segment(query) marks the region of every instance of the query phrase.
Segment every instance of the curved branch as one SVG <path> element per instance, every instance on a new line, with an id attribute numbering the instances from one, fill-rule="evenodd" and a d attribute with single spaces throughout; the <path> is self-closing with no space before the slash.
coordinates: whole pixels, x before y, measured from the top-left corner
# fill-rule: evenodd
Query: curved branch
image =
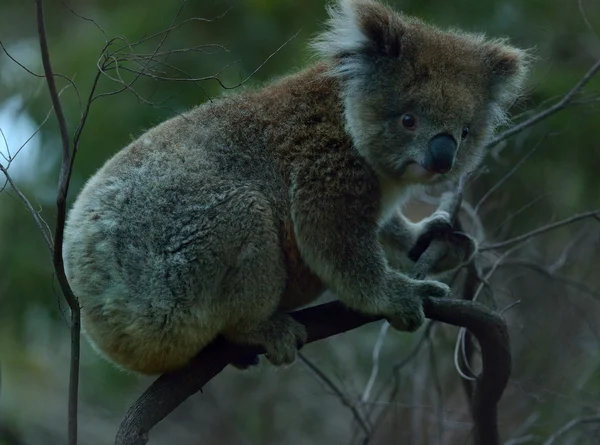
<path id="1" fill-rule="evenodd" d="M 481 304 L 475 302 L 445 298 L 441 299 L 426 299 L 424 305 L 426 318 L 469 329 L 480 343 L 482 354 L 482 373 L 477 379 L 472 400 L 476 443 L 482 445 L 499 445 L 496 406 L 508 382 L 511 366 L 511 358 L 506 325 L 500 316 Z M 263 354 L 264 350 L 259 347 L 231 343 L 219 337 L 183 368 L 161 376 L 146 390 L 128 411 L 117 434 L 115 445 L 147 445 L 149 431 L 191 395 L 199 391 L 231 362 L 249 355 Z M 290 314 L 306 327 L 310 343 L 342 333 L 381 319 L 383 317 L 369 317 L 349 309 L 337 301 L 298 311 Z M 433 241 L 415 265 L 412 276 L 424 276 L 444 253 L 445 246 L 443 241 Z M 454 218 L 460 206 L 462 185 L 457 194 L 445 195 L 438 209 L 448 211 Z"/>
<path id="2" fill-rule="evenodd" d="M 479 341 L 482 351 L 483 372 L 478 378 L 473 398 L 475 427 L 478 444 L 499 444 L 496 420 L 496 406 L 507 384 L 510 372 L 511 360 L 506 326 L 500 316 L 481 304 L 462 300 L 446 299 L 426 299 L 425 304 L 425 313 L 428 318 L 469 329 Z M 145 445 L 148 440 L 148 432 L 186 399 L 202 389 L 204 385 L 223 370 L 231 361 L 247 355 L 265 353 L 261 348 L 231 343 L 219 338 L 199 354 L 185 367 L 160 377 L 148 388 L 129 410 L 120 427 L 115 444 L 120 445 Z M 369 317 L 350 310 L 337 301 L 295 312 L 292 316 L 307 327 L 309 343 L 351 330 L 380 319 L 376 317 Z"/>

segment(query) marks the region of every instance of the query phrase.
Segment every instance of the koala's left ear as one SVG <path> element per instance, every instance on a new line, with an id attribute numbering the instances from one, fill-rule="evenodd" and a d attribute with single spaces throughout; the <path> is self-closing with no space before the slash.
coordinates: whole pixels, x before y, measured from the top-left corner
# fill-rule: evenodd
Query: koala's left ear
<path id="1" fill-rule="evenodd" d="M 355 1 L 353 4 L 355 25 L 366 38 L 364 50 L 371 51 L 376 54 L 397 58 L 401 55 L 402 37 L 405 32 L 405 26 L 399 14 L 381 3 L 366 1 Z"/>
<path id="2" fill-rule="evenodd" d="M 506 44 L 502 41 L 491 42 L 486 52 L 485 59 L 486 64 L 489 74 L 491 94 L 493 100 L 503 107 L 508 106 L 514 102 L 522 90 L 524 85 L 529 66 L 530 58 L 529 54 L 525 51 Z"/>
<path id="3" fill-rule="evenodd" d="M 334 61 L 337 65 L 337 73 L 343 75 L 351 75 L 359 72 L 362 66 L 360 62 L 366 56 L 380 56 L 396 58 L 400 56 L 402 51 L 401 41 L 405 31 L 406 25 L 402 17 L 396 12 L 375 0 L 338 0 L 328 9 L 330 17 L 327 30 L 313 41 L 313 46 L 320 55 Z"/>

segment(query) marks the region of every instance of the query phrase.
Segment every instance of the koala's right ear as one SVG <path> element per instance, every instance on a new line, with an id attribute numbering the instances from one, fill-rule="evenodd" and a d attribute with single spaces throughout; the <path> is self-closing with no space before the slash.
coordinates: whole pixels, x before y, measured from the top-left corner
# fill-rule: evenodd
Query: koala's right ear
<path id="1" fill-rule="evenodd" d="M 328 8 L 329 16 L 328 29 L 313 42 L 313 46 L 320 55 L 333 61 L 338 65 L 336 70 L 339 75 L 355 74 L 360 68 L 365 56 L 382 56 L 396 58 L 400 57 L 402 50 L 402 38 L 406 29 L 402 17 L 396 12 L 375 0 L 338 0 L 336 4 Z"/>
<path id="2" fill-rule="evenodd" d="M 515 100 L 522 90 L 532 56 L 529 52 L 512 46 L 507 44 L 505 40 L 498 39 L 489 42 L 485 57 L 485 62 L 489 72 L 491 93 L 492 99 L 502 107 L 507 107 Z"/>

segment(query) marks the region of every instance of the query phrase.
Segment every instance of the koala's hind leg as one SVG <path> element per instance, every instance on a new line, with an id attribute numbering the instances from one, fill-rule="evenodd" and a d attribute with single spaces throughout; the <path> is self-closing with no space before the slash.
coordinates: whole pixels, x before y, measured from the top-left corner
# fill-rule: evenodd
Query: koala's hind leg
<path id="1" fill-rule="evenodd" d="M 228 216 L 231 220 L 232 234 L 238 237 L 240 242 L 234 266 L 229 269 L 219 286 L 219 306 L 227 321 L 226 325 L 221 333 L 231 341 L 262 346 L 267 352 L 267 359 L 276 366 L 294 362 L 297 350 L 306 340 L 305 328 L 286 314 L 277 311 L 286 282 L 286 272 L 277 224 L 266 199 L 258 192 L 245 192 L 236 197 L 237 205 L 229 207 Z M 240 368 L 244 368 L 257 362 L 254 357 L 247 357 L 239 363 L 233 364 Z"/>
<path id="2" fill-rule="evenodd" d="M 253 344 L 262 346 L 267 350 L 266 357 L 271 363 L 278 366 L 291 363 L 295 360 L 297 351 L 306 342 L 306 331 L 303 325 L 297 322 L 289 315 L 282 313 L 274 313 L 271 317 L 266 320 L 257 323 L 241 324 L 234 329 L 226 333 L 227 338 L 235 342 Z M 240 368 L 247 367 L 248 362 L 234 363 L 234 365 Z"/>

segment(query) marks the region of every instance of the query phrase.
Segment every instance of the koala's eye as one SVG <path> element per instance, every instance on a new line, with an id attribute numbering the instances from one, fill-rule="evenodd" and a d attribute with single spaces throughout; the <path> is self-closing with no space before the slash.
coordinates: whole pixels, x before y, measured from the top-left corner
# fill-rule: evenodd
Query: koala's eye
<path id="1" fill-rule="evenodd" d="M 408 113 L 407 113 L 403 115 L 401 119 L 402 125 L 406 128 L 410 130 L 414 130 L 416 127 L 416 123 L 417 125 L 416 119 L 412 114 Z"/>
<path id="2" fill-rule="evenodd" d="M 462 139 L 464 139 L 468 136 L 469 132 L 469 128 L 468 126 L 464 126 L 462 130 Z"/>

